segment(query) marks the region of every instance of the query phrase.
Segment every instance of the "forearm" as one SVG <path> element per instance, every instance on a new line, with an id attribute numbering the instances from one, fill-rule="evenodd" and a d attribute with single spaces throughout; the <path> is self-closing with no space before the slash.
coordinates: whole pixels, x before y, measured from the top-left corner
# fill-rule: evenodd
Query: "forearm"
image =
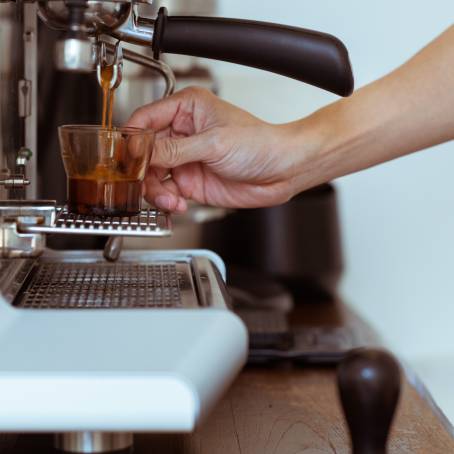
<path id="1" fill-rule="evenodd" d="M 301 145 L 294 151 L 300 153 L 294 176 L 296 191 L 300 191 L 315 185 L 332 179 L 454 138 L 454 25 L 402 66 L 388 75 L 355 92 L 350 98 L 341 100 L 322 109 L 302 120 L 286 126 Z"/>

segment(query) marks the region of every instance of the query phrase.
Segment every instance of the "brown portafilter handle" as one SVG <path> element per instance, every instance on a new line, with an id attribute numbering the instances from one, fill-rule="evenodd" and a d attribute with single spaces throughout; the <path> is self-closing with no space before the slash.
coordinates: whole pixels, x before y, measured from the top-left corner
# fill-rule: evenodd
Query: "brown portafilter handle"
<path id="1" fill-rule="evenodd" d="M 347 50 L 343 43 L 332 35 L 311 30 L 271 23 L 227 18 L 187 16 L 168 16 L 166 8 L 161 7 L 155 22 L 152 47 L 155 59 L 159 59 L 160 53 L 169 53 L 214 59 L 252 67 L 272 72 L 307 83 L 346 97 L 352 93 L 354 84 L 352 71 Z"/>
<path id="2" fill-rule="evenodd" d="M 348 426 L 351 438 L 353 454 L 386 454 L 388 437 L 400 394 L 400 368 L 394 357 L 387 352 L 379 349 L 360 348 L 350 351 L 338 367 L 337 380 L 340 397 L 344 413 Z"/>

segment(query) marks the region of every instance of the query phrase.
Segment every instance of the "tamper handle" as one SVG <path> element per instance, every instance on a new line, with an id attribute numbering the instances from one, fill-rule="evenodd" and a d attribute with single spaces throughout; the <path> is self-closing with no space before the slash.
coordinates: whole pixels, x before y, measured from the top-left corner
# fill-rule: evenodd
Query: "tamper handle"
<path id="1" fill-rule="evenodd" d="M 343 409 L 348 425 L 351 437 L 353 454 L 386 454 L 388 437 L 391 425 L 397 405 L 400 392 L 400 368 L 393 356 L 381 349 L 353 349 L 339 365 L 337 377 L 339 391 Z"/>

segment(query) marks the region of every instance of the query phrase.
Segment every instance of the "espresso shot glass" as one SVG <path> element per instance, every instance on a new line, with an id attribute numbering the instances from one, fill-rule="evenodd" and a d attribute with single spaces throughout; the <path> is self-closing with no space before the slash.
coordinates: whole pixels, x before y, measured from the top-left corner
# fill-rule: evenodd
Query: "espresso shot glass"
<path id="1" fill-rule="evenodd" d="M 59 137 L 61 153 L 67 177 L 67 203 L 69 211 L 77 214 L 99 216 L 132 216 L 140 213 L 142 198 L 142 186 L 153 148 L 155 137 L 154 131 L 128 127 L 108 129 L 94 125 L 65 125 L 59 127 Z"/>

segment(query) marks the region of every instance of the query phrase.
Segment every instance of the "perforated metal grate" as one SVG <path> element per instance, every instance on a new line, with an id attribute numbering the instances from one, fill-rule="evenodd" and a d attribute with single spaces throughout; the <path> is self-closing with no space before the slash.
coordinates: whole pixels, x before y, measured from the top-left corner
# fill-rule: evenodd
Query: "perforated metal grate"
<path id="1" fill-rule="evenodd" d="M 21 295 L 16 305 L 25 308 L 120 308 L 161 307 L 178 307 L 182 306 L 180 287 L 185 286 L 185 277 L 182 272 L 178 270 L 175 264 L 105 263 L 42 263 L 32 278 L 28 287 Z"/>
<path id="2" fill-rule="evenodd" d="M 155 209 L 151 209 L 142 210 L 137 216 L 123 217 L 109 217 L 87 216 L 70 213 L 66 207 L 57 207 L 55 221 L 53 225 L 35 225 L 21 224 L 19 228 L 21 232 L 32 233 L 80 234 L 91 235 L 128 236 L 153 237 L 159 237 L 171 235 L 171 223 L 169 215 Z"/>

